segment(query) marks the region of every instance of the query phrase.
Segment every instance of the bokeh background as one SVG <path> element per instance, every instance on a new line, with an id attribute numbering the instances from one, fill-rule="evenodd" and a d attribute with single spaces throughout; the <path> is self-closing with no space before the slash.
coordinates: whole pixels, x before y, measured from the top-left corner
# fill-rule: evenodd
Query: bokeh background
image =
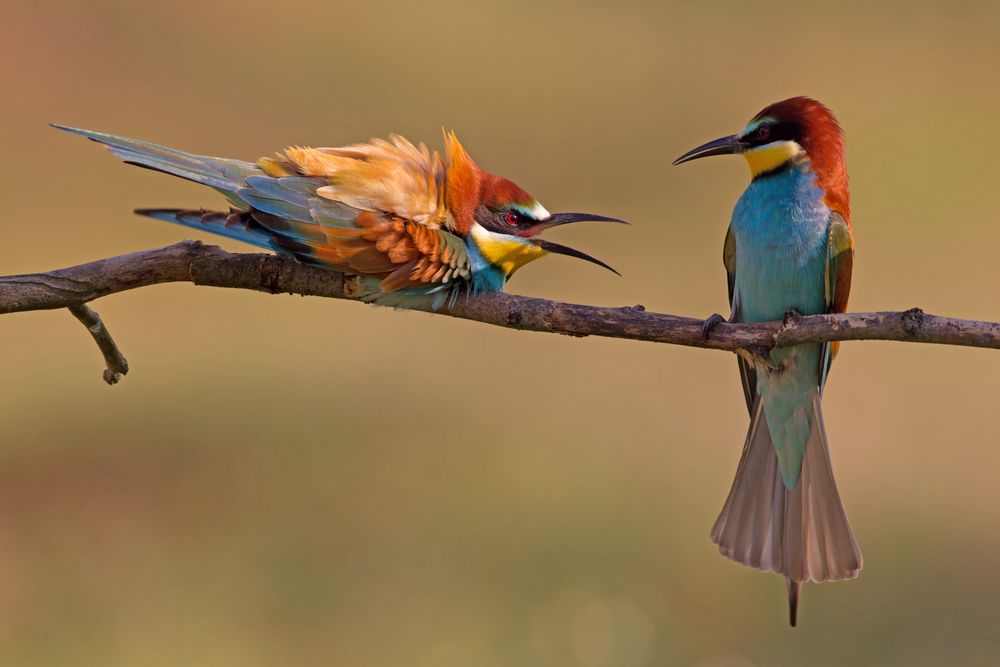
<path id="1" fill-rule="evenodd" d="M 827 392 L 826 413 L 839 484 L 866 558 L 858 581 L 805 588 L 799 629 L 787 628 L 783 580 L 734 565 L 718 555 L 707 536 L 734 474 L 747 422 L 733 358 L 716 352 L 639 343 L 522 333 L 444 318 L 324 300 L 169 285 L 117 295 L 96 303 L 134 368 L 119 386 L 104 386 L 98 352 L 79 324 L 63 311 L 0 317 L 0 663 L 7 665 L 315 665 L 500 666 L 994 665 L 1000 659 L 998 445 L 1000 356 L 992 351 L 873 342 L 845 343 Z M 304 0 L 294 3 L 4 0 L 0 5 L 0 118 L 3 122 L 1 274 L 32 272 L 175 242 L 195 232 L 130 215 L 139 206 L 218 206 L 219 197 L 192 184 L 122 165 L 95 146 L 45 126 L 53 121 L 134 136 L 200 152 L 252 159 L 290 144 L 338 145 L 396 132 L 439 146 L 441 126 L 455 129 L 481 165 L 517 180 L 552 210 L 591 210 L 628 218 L 633 227 L 578 226 L 554 235 L 618 266 L 621 280 L 584 263 L 553 257 L 528 267 L 513 280 L 511 291 L 557 299 L 700 316 L 726 311 L 721 245 L 728 216 L 748 177 L 742 160 L 721 158 L 673 169 L 671 159 L 696 144 L 736 130 L 764 104 L 793 94 L 810 94 L 833 106 L 847 130 L 858 251 L 851 308 L 905 309 L 1000 320 L 997 271 L 1000 126 L 1000 8 L 994 3 L 574 2 L 351 2 Z"/>

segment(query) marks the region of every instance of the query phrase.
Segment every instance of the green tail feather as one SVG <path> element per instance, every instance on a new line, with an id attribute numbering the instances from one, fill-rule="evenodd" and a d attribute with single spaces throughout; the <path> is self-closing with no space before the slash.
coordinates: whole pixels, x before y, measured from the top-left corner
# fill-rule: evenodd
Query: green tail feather
<path id="1" fill-rule="evenodd" d="M 151 143 L 82 129 L 53 124 L 55 128 L 79 135 L 106 146 L 113 153 L 128 163 L 166 173 L 212 187 L 236 202 L 233 198 L 238 189 L 243 188 L 248 177 L 265 175 L 254 163 L 230 159 L 196 155 Z"/>

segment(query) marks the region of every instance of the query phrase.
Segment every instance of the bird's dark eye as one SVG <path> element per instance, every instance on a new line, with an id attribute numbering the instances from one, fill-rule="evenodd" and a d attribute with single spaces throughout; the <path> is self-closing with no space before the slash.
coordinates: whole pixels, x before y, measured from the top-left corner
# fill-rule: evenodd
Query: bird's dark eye
<path id="1" fill-rule="evenodd" d="M 509 211 L 504 214 L 504 221 L 508 224 L 512 226 L 517 226 L 519 220 L 518 216 L 515 212 Z"/>
<path id="2" fill-rule="evenodd" d="M 760 141 L 766 141 L 770 137 L 771 131 L 770 126 L 766 125 L 761 125 L 756 131 L 756 139 Z"/>

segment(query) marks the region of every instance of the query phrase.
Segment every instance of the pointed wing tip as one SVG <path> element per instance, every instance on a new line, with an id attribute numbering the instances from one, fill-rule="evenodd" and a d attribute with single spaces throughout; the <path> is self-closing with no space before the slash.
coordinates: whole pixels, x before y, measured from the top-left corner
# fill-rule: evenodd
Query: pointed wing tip
<path id="1" fill-rule="evenodd" d="M 133 210 L 133 214 L 140 216 L 171 222 L 177 222 L 178 215 L 181 213 L 181 209 L 153 208 L 137 208 Z"/>
<path id="2" fill-rule="evenodd" d="M 78 128 L 53 122 L 48 123 L 48 125 L 53 128 L 59 130 L 75 134 L 83 134 L 85 131 Z"/>
<path id="3" fill-rule="evenodd" d="M 91 140 L 100 142 L 103 135 L 100 133 L 84 129 L 60 124 L 50 121 L 49 126 L 56 129 L 84 137 Z"/>

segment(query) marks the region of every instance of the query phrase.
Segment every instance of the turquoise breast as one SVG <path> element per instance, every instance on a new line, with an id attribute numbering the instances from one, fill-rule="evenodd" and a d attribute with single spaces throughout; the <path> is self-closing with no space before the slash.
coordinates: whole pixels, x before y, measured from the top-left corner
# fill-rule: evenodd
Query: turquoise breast
<path id="1" fill-rule="evenodd" d="M 823 202 L 823 195 L 807 162 L 790 165 L 773 174 L 758 177 L 748 187 L 736 205 L 730 225 L 736 245 L 737 282 L 741 309 L 745 322 L 779 320 L 790 307 L 804 314 L 817 314 L 825 311 L 825 275 L 826 249 L 830 211 Z"/>
<path id="2" fill-rule="evenodd" d="M 731 227 L 736 247 L 736 275 L 735 294 L 743 322 L 780 320 L 790 308 L 805 314 L 825 313 L 825 281 L 830 211 L 823 202 L 823 195 L 807 162 L 787 165 L 778 172 L 756 178 L 742 195 L 734 211 Z M 813 417 L 812 400 L 818 390 L 821 344 L 808 344 L 775 349 L 770 356 L 779 366 L 778 370 L 757 366 L 757 387 L 785 486 L 792 489 L 797 483 Z"/>

